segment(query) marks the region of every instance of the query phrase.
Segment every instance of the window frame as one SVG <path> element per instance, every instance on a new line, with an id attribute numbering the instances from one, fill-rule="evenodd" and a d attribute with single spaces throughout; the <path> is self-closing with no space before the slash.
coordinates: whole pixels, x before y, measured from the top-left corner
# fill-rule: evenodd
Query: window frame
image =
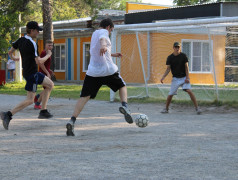
<path id="1" fill-rule="evenodd" d="M 86 56 L 85 49 L 86 51 L 85 45 L 88 45 L 89 44 L 91 48 L 91 43 L 89 42 L 83 42 L 83 70 L 81 71 L 86 72 L 87 72 L 88 69 L 85 69 L 85 59 L 86 61 L 85 54 Z M 90 53 L 90 48 L 89 50 L 89 55 Z"/>
<path id="2" fill-rule="evenodd" d="M 212 59 L 209 52 L 209 54 L 208 54 L 210 65 L 210 70 L 208 71 L 193 71 L 191 68 L 193 64 L 193 56 L 194 58 L 193 53 L 193 44 L 194 42 L 198 42 L 201 43 L 201 55 L 200 53 L 201 61 L 201 68 L 202 66 L 203 61 L 202 57 L 203 51 L 202 44 L 204 43 L 208 43 L 210 49 L 210 41 L 208 40 L 191 39 L 182 39 L 181 43 L 182 45 L 181 51 L 183 52 L 183 43 L 185 42 L 189 42 L 190 44 L 190 53 L 191 51 L 190 56 L 192 57 L 188 57 L 190 65 L 189 66 L 189 71 L 190 73 L 199 74 L 211 74 L 212 72 Z M 213 52 L 213 41 L 211 41 L 211 42 L 212 54 Z M 186 52 L 185 54 L 187 55 Z"/>
<path id="3" fill-rule="evenodd" d="M 53 71 L 58 72 L 66 72 L 66 44 L 64 43 L 56 43 L 58 44 L 54 44 L 54 60 L 56 61 L 56 50 L 56 46 L 60 46 L 60 58 L 59 56 L 60 60 L 60 70 L 57 70 L 56 67 L 56 62 L 55 63 L 55 70 Z M 64 46 L 65 46 L 65 68 L 63 71 L 61 68 L 61 57 L 62 53 L 61 52 L 61 47 Z"/>

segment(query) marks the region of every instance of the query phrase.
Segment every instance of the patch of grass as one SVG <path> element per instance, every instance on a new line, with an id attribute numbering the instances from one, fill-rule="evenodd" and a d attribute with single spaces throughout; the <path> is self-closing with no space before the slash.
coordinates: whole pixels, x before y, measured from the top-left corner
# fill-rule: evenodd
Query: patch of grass
<path id="1" fill-rule="evenodd" d="M 200 89 L 196 86 L 193 91 L 198 100 L 199 105 L 205 106 L 212 105 L 221 106 L 226 105 L 232 107 L 238 107 L 238 93 L 237 86 L 228 86 L 230 87 L 223 86 L 219 91 L 219 101 L 215 100 L 216 98 L 214 89 L 208 89 L 210 88 L 204 90 L 204 88 Z M 169 88 L 149 88 L 150 97 L 146 97 L 146 92 L 144 87 L 136 86 L 127 86 L 128 92 L 128 97 L 134 97 L 132 98 L 128 98 L 128 103 L 165 103 L 169 90 Z M 51 97 L 60 98 L 78 99 L 80 97 L 80 93 L 83 85 L 74 85 L 68 84 L 66 85 L 56 85 L 51 93 Z M 6 83 L 4 86 L 0 86 L 0 94 L 19 95 L 26 95 L 25 86 L 25 82 L 19 83 L 14 82 L 10 83 Z M 179 89 L 178 95 L 174 97 L 172 103 L 184 105 L 193 105 L 189 97 L 186 93 Z M 95 99 L 97 100 L 110 101 L 110 89 L 106 86 L 102 86 Z M 37 93 L 41 92 L 43 89 L 40 85 L 38 88 Z M 116 101 L 120 101 L 118 93 L 116 95 Z M 137 94 L 140 94 L 140 97 L 136 97 Z"/>

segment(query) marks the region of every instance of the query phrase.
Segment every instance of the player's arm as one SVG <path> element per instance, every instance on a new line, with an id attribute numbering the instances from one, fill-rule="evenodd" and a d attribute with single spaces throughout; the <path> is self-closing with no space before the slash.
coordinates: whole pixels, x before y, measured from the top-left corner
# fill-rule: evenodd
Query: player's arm
<path id="1" fill-rule="evenodd" d="M 185 70 L 186 76 L 185 83 L 189 83 L 190 81 L 189 75 L 189 71 L 188 62 L 186 62 L 185 65 Z"/>
<path id="2" fill-rule="evenodd" d="M 44 71 L 47 76 L 47 77 L 51 78 L 51 76 L 49 72 L 47 70 L 43 62 L 43 64 L 40 63 L 39 65 L 42 70 Z"/>
<path id="3" fill-rule="evenodd" d="M 121 58 L 122 56 L 122 54 L 120 53 L 114 53 L 110 55 L 113 57 L 117 57 Z"/>
<path id="4" fill-rule="evenodd" d="M 103 56 L 107 50 L 106 46 L 107 44 L 107 43 L 105 38 L 101 38 L 100 41 L 100 56 Z"/>
<path id="5" fill-rule="evenodd" d="M 19 61 L 19 58 L 18 58 L 13 55 L 16 49 L 15 50 L 12 46 L 8 53 L 11 59 L 15 61 Z"/>
<path id="6" fill-rule="evenodd" d="M 166 71 L 165 72 L 160 81 L 163 85 L 163 81 L 165 78 L 169 73 L 171 69 L 170 65 L 167 65 Z"/>
<path id="7" fill-rule="evenodd" d="M 43 64 L 47 59 L 51 57 L 52 53 L 51 50 L 48 50 L 46 56 L 42 57 L 39 56 L 35 57 L 35 60 L 37 64 Z"/>

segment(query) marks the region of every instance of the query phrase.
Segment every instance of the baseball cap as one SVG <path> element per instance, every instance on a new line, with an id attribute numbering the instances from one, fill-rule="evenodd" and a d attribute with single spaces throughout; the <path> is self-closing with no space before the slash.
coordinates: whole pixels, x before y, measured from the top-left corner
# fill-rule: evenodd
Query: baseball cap
<path id="1" fill-rule="evenodd" d="M 31 21 L 27 23 L 26 27 L 29 29 L 36 29 L 40 31 L 44 30 L 40 27 L 39 26 L 37 22 L 35 21 Z"/>
<path id="2" fill-rule="evenodd" d="M 172 46 L 177 47 L 177 46 L 180 47 L 181 45 L 182 44 L 178 42 L 174 42 L 174 45 Z"/>

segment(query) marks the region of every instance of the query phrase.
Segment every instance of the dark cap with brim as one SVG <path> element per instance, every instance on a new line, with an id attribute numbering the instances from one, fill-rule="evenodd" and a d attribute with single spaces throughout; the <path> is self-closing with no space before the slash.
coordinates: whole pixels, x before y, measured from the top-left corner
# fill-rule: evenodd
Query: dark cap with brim
<path id="1" fill-rule="evenodd" d="M 26 27 L 29 29 L 35 29 L 39 31 L 40 31 L 44 30 L 40 27 L 39 27 L 38 23 L 34 21 L 31 21 L 27 23 Z"/>
<path id="2" fill-rule="evenodd" d="M 174 45 L 172 46 L 176 47 L 180 47 L 181 45 L 182 44 L 178 42 L 174 42 Z"/>

